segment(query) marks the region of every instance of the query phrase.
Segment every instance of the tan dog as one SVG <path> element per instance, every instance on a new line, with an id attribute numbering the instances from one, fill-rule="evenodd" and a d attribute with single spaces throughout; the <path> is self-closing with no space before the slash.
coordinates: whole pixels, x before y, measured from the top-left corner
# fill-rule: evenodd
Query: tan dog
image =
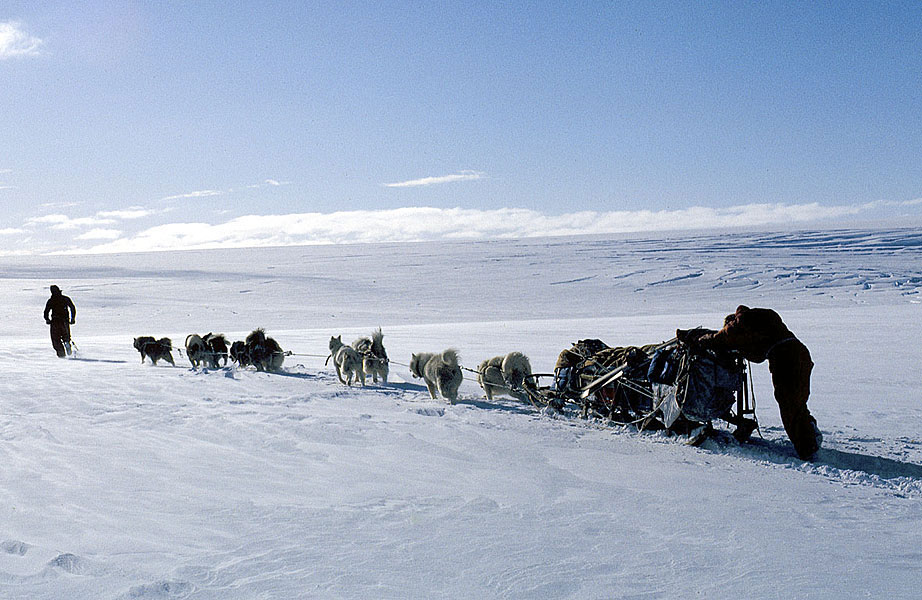
<path id="1" fill-rule="evenodd" d="M 449 349 L 439 353 L 426 353 L 412 354 L 410 365 L 411 374 L 415 377 L 424 379 L 429 392 L 432 399 L 436 399 L 439 393 L 453 405 L 457 400 L 458 393 L 463 377 L 458 361 L 457 350 Z"/>
<path id="2" fill-rule="evenodd" d="M 329 347 L 337 375 L 340 381 L 344 384 L 350 386 L 355 379 L 359 380 L 364 387 L 365 384 L 365 372 L 363 368 L 363 361 L 361 355 L 353 348 L 343 343 L 340 336 L 330 337 Z M 342 378 L 345 372 L 346 378 Z"/>
<path id="3" fill-rule="evenodd" d="M 352 347 L 362 356 L 363 362 L 363 368 L 366 374 L 372 374 L 373 382 L 377 383 L 379 375 L 386 384 L 389 370 L 389 363 L 387 355 L 383 345 L 383 333 L 379 327 L 377 330 L 373 332 L 371 338 L 363 337 L 356 340 L 352 343 Z"/>
<path id="4" fill-rule="evenodd" d="M 520 352 L 511 352 L 504 356 L 498 356 L 482 361 L 478 367 L 478 382 L 484 390 L 488 400 L 492 400 L 494 395 L 508 395 L 523 402 L 528 401 L 528 391 L 535 388 L 530 362 L 527 356 Z"/>

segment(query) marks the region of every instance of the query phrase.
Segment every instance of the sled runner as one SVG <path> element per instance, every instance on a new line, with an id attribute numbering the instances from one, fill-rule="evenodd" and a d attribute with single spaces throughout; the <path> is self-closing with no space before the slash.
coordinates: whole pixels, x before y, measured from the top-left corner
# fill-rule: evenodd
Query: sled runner
<path id="1" fill-rule="evenodd" d="M 637 347 L 609 347 L 599 340 L 581 340 L 560 354 L 555 370 L 553 386 L 544 387 L 536 386 L 536 392 L 529 395 L 533 403 L 561 409 L 568 404 L 576 405 L 584 418 L 595 417 L 626 425 L 633 425 L 640 429 L 661 429 L 692 436 L 695 443 L 700 443 L 711 429 L 711 421 L 719 419 L 736 426 L 734 437 L 744 442 L 757 427 L 746 361 L 735 352 L 717 352 L 698 347 L 694 342 L 695 336 L 685 336 L 681 330 L 678 337 L 663 343 Z"/>

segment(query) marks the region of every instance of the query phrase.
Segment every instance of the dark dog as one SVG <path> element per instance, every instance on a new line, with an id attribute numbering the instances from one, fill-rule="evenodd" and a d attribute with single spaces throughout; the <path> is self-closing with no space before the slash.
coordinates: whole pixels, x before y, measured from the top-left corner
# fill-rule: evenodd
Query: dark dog
<path id="1" fill-rule="evenodd" d="M 226 366 L 228 361 L 228 348 L 226 339 L 223 334 L 218 334 L 208 333 L 202 338 L 206 348 L 205 362 L 215 369 L 219 368 L 219 361 L 224 361 L 222 366 Z"/>
<path id="2" fill-rule="evenodd" d="M 277 371 L 281 368 L 285 354 L 277 342 L 272 338 L 266 337 L 264 330 L 260 328 L 253 331 L 246 339 L 246 351 L 249 362 L 255 366 L 258 371 Z"/>
<path id="3" fill-rule="evenodd" d="M 241 341 L 236 341 L 232 343 L 229 351 L 230 359 L 235 362 L 241 367 L 247 367 L 250 363 L 245 342 Z"/>
<path id="4" fill-rule="evenodd" d="M 193 368 L 196 368 L 204 363 L 207 355 L 207 350 L 203 340 L 198 334 L 189 334 L 185 341 L 186 352 L 191 364 Z"/>
<path id="5" fill-rule="evenodd" d="M 165 337 L 158 340 L 151 336 L 142 336 L 134 339 L 134 347 L 138 350 L 141 355 L 141 363 L 143 364 L 144 360 L 149 357 L 155 366 L 158 360 L 162 359 L 174 366 L 175 362 L 171 354 L 172 347 L 171 340 Z"/>

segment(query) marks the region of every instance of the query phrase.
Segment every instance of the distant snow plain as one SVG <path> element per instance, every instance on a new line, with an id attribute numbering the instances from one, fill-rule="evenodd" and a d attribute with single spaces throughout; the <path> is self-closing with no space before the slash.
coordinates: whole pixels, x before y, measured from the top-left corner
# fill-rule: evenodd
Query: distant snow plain
<path id="1" fill-rule="evenodd" d="M 0 598 L 29 598 L 918 598 L 922 571 L 922 349 L 922 233 L 912 228 L 784 232 L 753 232 L 216 250 L 112 255 L 3 258 L 0 280 Z M 643 433 L 569 415 L 551 417 L 508 398 L 487 402 L 473 380 L 464 382 L 457 405 L 431 399 L 403 365 L 413 352 L 458 348 L 464 366 L 516 349 L 529 355 L 536 372 L 551 372 L 557 354 L 579 338 L 597 337 L 614 346 L 669 340 L 676 328 L 717 327 L 738 304 L 773 307 L 810 349 L 815 363 L 810 406 L 826 438 L 816 462 L 798 461 L 783 432 L 765 364 L 752 366 L 762 434 L 744 446 L 720 436 L 695 449 L 659 433 Z M 221 332 L 236 340 L 260 326 L 293 353 L 279 375 L 244 369 L 195 370 L 175 351 L 177 366 L 141 364 L 131 338 L 141 335 L 169 336 L 178 347 L 188 333 Z M 352 340 L 381 326 L 393 365 L 389 384 L 346 388 L 324 362 L 330 335 Z M 41 313 L 51 283 L 59 285 L 78 305 L 74 359 L 55 358 Z"/>

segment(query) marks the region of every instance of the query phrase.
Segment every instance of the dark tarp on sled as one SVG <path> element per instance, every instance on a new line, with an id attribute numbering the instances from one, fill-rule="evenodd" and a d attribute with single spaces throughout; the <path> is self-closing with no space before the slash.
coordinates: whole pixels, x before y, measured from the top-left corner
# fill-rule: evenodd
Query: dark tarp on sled
<path id="1" fill-rule="evenodd" d="M 746 374 L 745 368 L 739 359 L 731 355 L 722 355 L 681 345 L 669 350 L 660 372 L 673 370 L 672 382 L 664 381 L 656 382 L 674 386 L 674 393 L 665 394 L 661 409 L 664 425 L 669 428 L 680 414 L 690 421 L 705 423 L 718 418 L 726 419 L 735 403 L 740 400 L 745 388 Z M 651 372 L 658 364 L 654 355 L 651 365 Z"/>
<path id="2" fill-rule="evenodd" d="M 703 423 L 719 418 L 738 425 L 743 414 L 753 414 L 746 392 L 746 370 L 744 361 L 734 353 L 717 353 L 677 339 L 657 345 L 635 346 L 612 348 L 598 340 L 581 340 L 560 354 L 555 371 L 555 393 L 558 397 L 581 403 L 584 415 L 594 414 L 623 423 L 643 423 L 645 427 L 658 422 L 670 429 L 677 421 Z M 731 410 L 735 402 L 737 406 L 736 416 Z"/>

